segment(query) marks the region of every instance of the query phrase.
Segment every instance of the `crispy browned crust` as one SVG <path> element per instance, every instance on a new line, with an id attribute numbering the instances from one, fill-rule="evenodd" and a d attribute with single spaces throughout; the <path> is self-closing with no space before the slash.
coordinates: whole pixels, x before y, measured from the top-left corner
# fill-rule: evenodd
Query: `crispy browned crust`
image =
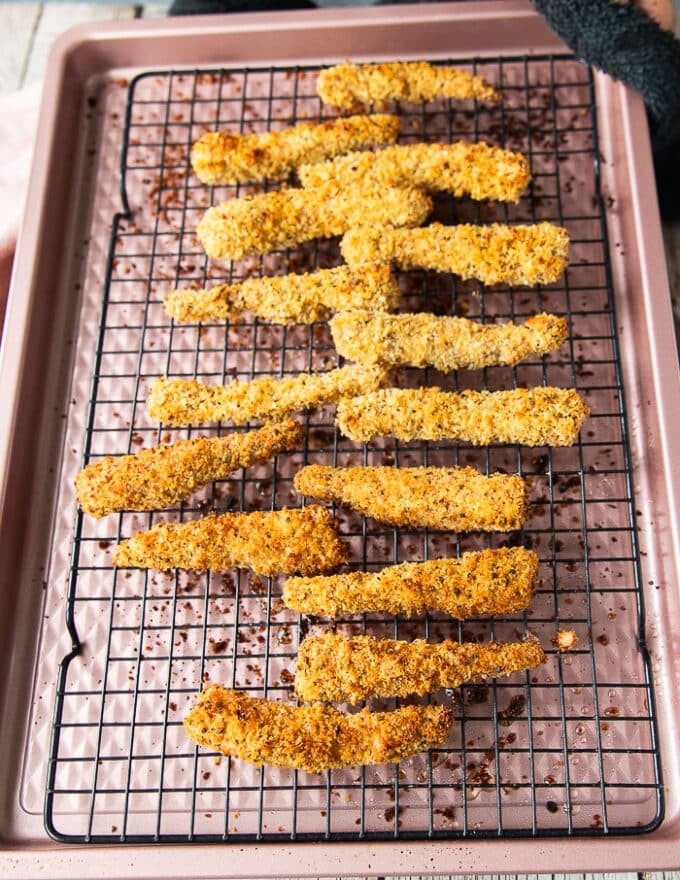
<path id="1" fill-rule="evenodd" d="M 497 365 L 514 365 L 531 356 L 542 355 L 559 348 L 567 337 L 567 323 L 564 318 L 543 313 L 529 318 L 522 324 L 484 324 L 461 317 L 441 316 L 425 313 L 373 314 L 363 309 L 337 313 L 330 321 L 331 334 L 338 353 L 344 357 L 367 365 L 380 364 L 388 367 L 408 365 L 418 367 L 432 366 L 442 372 L 463 369 L 477 369 Z"/>
<path id="2" fill-rule="evenodd" d="M 417 186 L 432 192 L 449 192 L 455 197 L 469 197 L 476 200 L 492 200 L 517 203 L 529 184 L 530 170 L 528 161 L 524 155 L 481 142 L 473 143 L 460 141 L 452 144 L 420 143 L 390 146 L 378 151 L 357 152 L 325 162 L 301 166 L 297 171 L 304 187 L 319 186 L 330 180 L 338 180 L 350 184 L 358 179 L 386 186 Z"/>
<path id="3" fill-rule="evenodd" d="M 359 65 L 349 61 L 321 70 L 317 80 L 317 93 L 325 103 L 344 109 L 351 109 L 361 104 L 372 104 L 379 108 L 392 101 L 426 102 L 440 97 L 460 99 L 475 99 L 489 103 L 496 103 L 502 99 L 502 94 L 481 77 L 458 68 L 447 66 L 436 66 L 426 62 L 391 62 Z"/>
<path id="4" fill-rule="evenodd" d="M 453 273 L 464 279 L 476 279 L 488 285 L 500 283 L 530 286 L 555 282 L 566 269 L 569 255 L 569 235 L 565 228 L 546 222 L 532 225 L 508 225 L 497 223 L 488 225 L 460 224 L 452 226 L 433 223 L 421 229 L 398 230 L 394 225 L 383 227 L 363 225 L 349 230 L 343 237 L 341 244 L 342 255 L 351 267 L 367 262 L 394 263 L 403 270 L 422 269 Z"/>
<path id="5" fill-rule="evenodd" d="M 348 637 L 330 631 L 318 636 L 309 636 L 300 644 L 295 675 L 295 692 L 301 700 L 356 703 L 376 697 L 406 697 L 412 694 L 424 695 L 440 688 L 455 688 L 464 683 L 479 681 L 489 677 L 506 676 L 518 671 L 535 668 L 545 662 L 545 653 L 537 641 L 510 643 L 459 643 L 448 640 L 433 645 L 420 638 L 411 642 L 376 638 L 363 635 Z"/>
<path id="6" fill-rule="evenodd" d="M 444 744 L 448 738 L 452 721 L 451 709 L 443 706 L 404 706 L 392 712 L 371 712 L 366 709 L 356 713 L 344 713 L 325 705 L 300 706 L 258 698 L 212 683 L 203 690 L 183 724 L 188 736 L 201 746 L 258 765 L 267 764 L 275 767 L 299 769 L 312 773 L 320 773 L 330 769 L 399 762 L 404 758 Z"/>
<path id="7" fill-rule="evenodd" d="M 457 558 L 445 558 L 416 563 L 406 562 L 374 572 L 356 571 L 325 576 L 288 578 L 283 585 L 283 601 L 290 608 L 300 613 L 335 617 L 359 613 L 384 612 L 395 615 L 418 616 L 428 611 L 442 612 L 460 620 L 479 615 L 494 615 L 509 614 L 524 610 L 530 603 L 536 587 L 539 562 L 535 552 L 521 547 L 470 551 Z"/>
<path id="8" fill-rule="evenodd" d="M 294 188 L 232 199 L 208 209 L 198 224 L 197 235 L 208 256 L 217 259 L 239 259 L 248 255 L 263 254 L 278 248 L 291 247 L 318 237 L 325 238 L 340 235 L 360 223 L 390 224 L 395 227 L 420 225 L 432 210 L 431 198 L 417 188 L 343 187 L 333 181 L 320 187 L 305 189 Z M 381 259 L 364 262 L 386 262 Z"/>
<path id="9" fill-rule="evenodd" d="M 579 393 L 574 389 L 539 386 L 498 391 L 474 391 L 450 392 L 434 387 L 410 389 L 382 389 L 339 403 L 337 411 L 337 425 L 344 435 L 356 441 L 367 441 L 378 436 L 392 436 L 405 441 L 417 439 L 463 441 L 476 445 L 503 444 L 509 443 L 530 446 L 569 446 L 575 442 L 582 425 L 590 410 Z"/>
<path id="10" fill-rule="evenodd" d="M 386 264 L 369 264 L 356 271 L 344 265 L 311 273 L 249 278 L 239 283 L 216 285 L 208 289 L 187 289 L 170 291 L 163 299 L 167 313 L 180 323 L 206 322 L 224 320 L 249 312 L 267 321 L 284 324 L 309 323 L 328 320 L 332 311 L 347 309 L 365 309 L 371 311 L 389 311 L 395 308 L 399 300 L 401 290 Z"/>
<path id="11" fill-rule="evenodd" d="M 131 455 L 107 456 L 89 464 L 76 476 L 75 483 L 77 498 L 84 512 L 98 518 L 119 510 L 148 511 L 167 507 L 191 494 L 211 482 L 225 477 L 234 470 L 265 461 L 280 452 L 291 449 L 300 444 L 304 435 L 304 427 L 292 419 L 245 433 L 210 438 L 200 437 L 156 446 Z"/>
<path id="12" fill-rule="evenodd" d="M 528 490 L 524 480 L 518 475 L 495 474 L 485 476 L 471 468 L 441 468 L 437 467 L 397 468 L 384 466 L 337 468 L 321 465 L 309 465 L 298 471 L 294 478 L 294 486 L 299 493 L 321 500 L 343 504 L 367 516 L 391 525 L 461 531 L 509 531 L 521 528 L 529 513 Z"/>
<path id="13" fill-rule="evenodd" d="M 170 425 L 180 425 L 228 420 L 240 425 L 255 419 L 281 419 L 292 413 L 339 401 L 342 397 L 357 395 L 379 387 L 385 380 L 385 375 L 381 368 L 367 368 L 360 365 L 350 365 L 324 372 L 304 373 L 282 378 L 264 377 L 247 381 L 235 380 L 226 385 L 207 385 L 195 380 L 159 378 L 153 384 L 146 399 L 149 415 Z"/>
<path id="14" fill-rule="evenodd" d="M 400 120 L 394 115 L 374 114 L 338 118 L 317 123 L 304 122 L 290 128 L 256 134 L 235 134 L 222 131 L 205 133 L 193 145 L 191 156 L 192 167 L 200 180 L 207 184 L 232 184 L 285 178 L 301 163 L 315 163 L 348 152 L 395 142 L 399 134 Z"/>
<path id="15" fill-rule="evenodd" d="M 336 533 L 334 519 L 326 507 L 312 506 L 302 509 L 288 509 L 242 513 L 212 514 L 198 520 L 176 523 L 161 523 L 120 543 L 113 552 L 114 566 L 166 570 L 174 568 L 219 571 L 231 568 L 246 568 L 263 575 L 286 574 L 315 574 L 330 571 L 347 560 L 348 550 Z"/>

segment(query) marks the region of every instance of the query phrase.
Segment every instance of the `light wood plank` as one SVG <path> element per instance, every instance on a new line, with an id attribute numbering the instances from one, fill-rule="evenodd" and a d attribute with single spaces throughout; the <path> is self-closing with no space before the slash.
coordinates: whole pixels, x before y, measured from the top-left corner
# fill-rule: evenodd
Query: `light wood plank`
<path id="1" fill-rule="evenodd" d="M 41 15 L 41 3 L 5 2 L 0 5 L 0 95 L 8 94 L 19 89 L 30 54 L 36 29 Z"/>
<path id="2" fill-rule="evenodd" d="M 88 22 L 122 20 L 135 18 L 135 5 L 127 5 L 99 3 L 58 3 L 43 4 L 31 51 L 22 85 L 28 85 L 40 81 L 43 77 L 50 48 L 57 37 L 71 27 Z"/>
<path id="3" fill-rule="evenodd" d="M 142 10 L 142 18 L 158 18 L 167 16 L 171 4 L 170 0 L 167 2 L 153 2 L 144 4 Z"/>

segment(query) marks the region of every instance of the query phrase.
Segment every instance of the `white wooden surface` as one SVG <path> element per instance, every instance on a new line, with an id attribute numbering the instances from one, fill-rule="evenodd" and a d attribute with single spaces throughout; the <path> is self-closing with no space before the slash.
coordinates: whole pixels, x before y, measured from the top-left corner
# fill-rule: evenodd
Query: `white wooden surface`
<path id="1" fill-rule="evenodd" d="M 43 76 L 50 45 L 59 34 L 74 25 L 88 21 L 121 20 L 139 17 L 158 17 L 166 15 L 170 2 L 139 5 L 124 3 L 80 3 L 58 2 L 39 3 L 29 2 L 0 2 L 0 97 L 39 84 Z M 680 865 L 678 871 L 653 873 L 587 874 L 493 875 L 494 880 L 557 880 L 660 880 L 680 880 Z M 673 289 L 680 292 L 680 225 L 664 229 Z M 675 298 L 677 320 L 680 326 L 680 295 Z M 364 5 L 367 0 L 348 0 L 347 5 Z M 323 0 L 319 5 L 333 5 L 333 0 Z M 415 878 L 395 878 L 395 880 L 415 880 Z"/>

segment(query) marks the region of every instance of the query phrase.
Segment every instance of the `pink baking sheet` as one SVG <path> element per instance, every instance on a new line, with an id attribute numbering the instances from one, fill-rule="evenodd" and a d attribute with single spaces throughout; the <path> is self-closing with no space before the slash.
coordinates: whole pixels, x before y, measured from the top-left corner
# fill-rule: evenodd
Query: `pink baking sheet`
<path id="1" fill-rule="evenodd" d="M 229 325 L 172 326 L 160 302 L 168 286 L 331 265 L 338 261 L 337 241 L 314 243 L 297 251 L 234 265 L 207 262 L 194 235 L 195 224 L 207 204 L 235 195 L 234 190 L 207 190 L 189 172 L 189 146 L 208 127 L 253 131 L 333 115 L 313 94 L 318 63 L 299 48 L 299 58 L 188 69 L 112 70 L 89 80 L 80 111 L 78 149 L 87 169 L 79 180 L 80 215 L 74 260 L 58 281 L 73 348 L 61 377 L 68 389 L 41 620 L 35 620 L 35 670 L 24 757 L 16 783 L 19 827 L 37 829 L 20 840 L 22 857 L 29 860 L 48 787 L 46 825 L 72 855 L 48 848 L 51 859 L 88 859 L 88 841 L 143 855 L 146 843 L 164 841 L 159 859 L 171 859 L 180 842 L 228 842 L 236 874 L 277 872 L 258 863 L 260 849 L 312 867 L 311 841 L 337 856 L 337 873 L 389 872 L 383 859 L 405 858 L 414 873 L 456 871 L 450 855 L 461 852 L 460 870 L 492 870 L 499 837 L 520 871 L 537 864 L 538 853 L 569 854 L 575 869 L 594 868 L 619 835 L 635 837 L 624 858 L 666 859 L 675 819 L 674 764 L 663 745 L 675 727 L 674 713 L 656 712 L 672 689 L 664 615 L 676 600 L 665 588 L 673 571 L 674 510 L 663 498 L 675 474 L 665 464 L 664 400 L 677 375 L 670 361 L 659 374 L 652 367 L 664 343 L 663 306 L 646 309 L 645 294 L 665 279 L 648 280 L 644 248 L 635 260 L 635 241 L 658 253 L 658 230 L 650 174 L 639 104 L 568 57 L 499 49 L 494 37 L 475 54 L 446 54 L 503 87 L 506 99 L 501 108 L 403 105 L 403 140 L 485 139 L 527 153 L 534 173 L 531 192 L 516 206 L 499 207 L 438 199 L 436 216 L 445 222 L 554 220 L 568 226 L 572 240 L 572 262 L 564 278 L 548 288 L 509 290 L 420 273 L 401 275 L 402 308 L 461 314 L 484 321 L 518 319 L 546 309 L 568 317 L 571 340 L 560 352 L 518 367 L 450 376 L 403 370 L 399 383 L 495 388 L 546 383 L 579 387 L 594 411 L 576 446 L 566 450 L 376 443 L 364 448 L 335 434 L 331 408 L 306 415 L 304 447 L 209 489 L 174 510 L 93 520 L 77 516 L 71 485 L 83 461 L 198 433 L 198 428 L 167 430 L 150 419 L 143 405 L 150 381 L 163 373 L 217 381 L 332 367 L 338 361 L 325 326 L 282 328 L 246 319 Z M 116 572 L 109 563 L 114 542 L 161 519 L 196 518 L 209 509 L 255 509 L 300 504 L 291 476 L 305 463 L 471 464 L 483 470 L 519 471 L 528 478 L 534 505 L 526 530 L 508 539 L 535 548 L 541 559 L 540 589 L 527 614 L 460 625 L 436 617 L 409 622 L 375 617 L 338 622 L 339 629 L 402 637 L 508 639 L 535 634 L 548 651 L 547 665 L 530 674 L 434 696 L 454 706 L 457 722 L 446 747 L 393 766 L 334 772 L 324 777 L 253 767 L 194 749 L 180 723 L 203 680 L 219 681 L 287 701 L 297 644 L 307 630 L 328 628 L 328 621 L 302 620 L 281 606 L 281 583 L 233 573 L 215 577 Z M 338 525 L 351 544 L 351 567 L 368 568 L 507 542 L 508 538 L 393 531 L 339 508 Z M 441 16 L 472 15 L 474 3 L 414 11 L 387 30 L 411 26 L 415 42 Z M 552 644 L 558 629 L 575 630 L 577 650 L 563 655 Z M 369 40 L 381 17 L 359 17 Z M 157 46 L 152 29 L 139 34 L 140 46 Z M 610 127 L 627 126 L 628 142 Z M 510 3 L 511 21 L 525 11 Z"/>

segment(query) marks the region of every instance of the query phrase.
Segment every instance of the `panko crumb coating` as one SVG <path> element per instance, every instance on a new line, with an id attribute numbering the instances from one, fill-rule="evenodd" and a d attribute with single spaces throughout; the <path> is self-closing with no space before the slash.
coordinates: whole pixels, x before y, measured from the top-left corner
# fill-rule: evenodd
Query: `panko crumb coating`
<path id="1" fill-rule="evenodd" d="M 327 320 L 333 311 L 348 309 L 365 309 L 371 311 L 390 311 L 397 307 L 400 296 L 399 286 L 386 264 L 364 265 L 359 272 L 343 265 L 332 269 L 323 269 L 310 273 L 250 278 L 235 284 L 219 284 L 207 289 L 187 289 L 170 291 L 163 299 L 167 313 L 180 323 L 220 321 L 239 316 L 244 312 L 249 312 L 266 321 L 283 324 L 312 323 Z"/>
<path id="2" fill-rule="evenodd" d="M 361 104 L 371 104 L 381 109 L 386 103 L 397 100 L 420 103 L 433 100 L 437 98 L 472 99 L 488 103 L 496 103 L 502 100 L 502 94 L 482 77 L 452 66 L 437 66 L 423 61 L 389 62 L 369 64 L 359 64 L 348 61 L 320 71 L 317 81 L 317 93 L 324 103 L 343 109 L 352 109 Z"/>
<path id="3" fill-rule="evenodd" d="M 400 122 L 398 117 L 386 114 L 374 114 L 343 117 L 318 123 L 304 122 L 290 128 L 256 134 L 235 134 L 222 131 L 205 133 L 192 145 L 191 164 L 198 178 L 205 184 L 232 184 L 286 178 L 299 164 L 319 162 L 349 152 L 394 143 L 399 136 Z"/>
<path id="4" fill-rule="evenodd" d="M 283 584 L 283 600 L 287 607 L 300 613 L 336 617 L 352 614 L 381 612 L 412 617 L 420 616 L 427 612 L 440 612 L 462 621 L 473 616 L 511 614 L 526 609 L 533 598 L 538 578 L 539 561 L 536 553 L 520 546 L 465 552 L 460 557 L 436 559 L 423 562 L 409 562 L 388 566 L 377 572 L 356 571 L 311 577 L 290 577 Z"/>
<path id="5" fill-rule="evenodd" d="M 250 255 L 264 254 L 279 248 L 292 247 L 316 238 L 326 238 L 341 235 L 352 227 L 363 223 L 381 225 L 390 224 L 395 227 L 421 225 L 432 209 L 431 198 L 417 188 L 394 188 L 370 186 L 344 187 L 332 181 L 322 186 L 308 189 L 292 188 L 232 199 L 209 208 L 200 220 L 196 232 L 205 252 L 210 258 L 235 260 Z M 385 260 L 366 260 L 362 262 L 385 262 Z"/>
<path id="6" fill-rule="evenodd" d="M 447 192 L 458 198 L 467 197 L 481 201 L 490 200 L 517 203 L 529 184 L 530 170 L 527 158 L 522 154 L 481 142 L 473 143 L 459 141 L 452 144 L 432 143 L 420 143 L 390 146 L 378 151 L 357 152 L 318 164 L 301 166 L 298 172 L 301 183 L 306 187 L 319 186 L 329 180 L 344 181 L 347 185 L 358 179 L 386 186 L 417 186 L 432 192 Z"/>
<path id="7" fill-rule="evenodd" d="M 405 697 L 431 693 L 440 688 L 455 688 L 465 683 L 480 681 L 490 677 L 508 676 L 516 672 L 535 668 L 545 662 L 545 654 L 539 643 L 532 640 L 513 643 L 487 643 L 443 641 L 439 643 L 429 643 L 422 639 L 410 641 L 376 638 L 364 635 L 347 637 L 333 631 L 316 636 L 307 636 L 300 645 L 296 665 L 294 691 L 300 700 L 356 703 L 373 698 Z"/>
<path id="8" fill-rule="evenodd" d="M 113 566 L 161 570 L 178 569 L 222 571 L 232 568 L 245 568 L 265 576 L 279 574 L 316 574 L 330 571 L 348 559 L 348 550 L 337 534 L 333 518 L 327 507 L 311 506 L 301 509 L 288 509 L 239 513 L 210 514 L 200 519 L 178 523 L 161 523 L 118 544 L 113 553 Z"/>
<path id="9" fill-rule="evenodd" d="M 431 367 L 445 373 L 461 369 L 477 369 L 498 365 L 514 365 L 534 355 L 543 355 L 560 347 L 567 337 L 568 329 L 567 321 L 562 317 L 543 313 L 529 318 L 522 324 L 486 324 L 455 316 L 437 316 L 427 313 L 373 314 L 363 309 L 337 313 L 330 321 L 330 329 L 336 349 L 344 358 L 368 365 Z"/>
<path id="10" fill-rule="evenodd" d="M 351 714 L 326 705 L 301 706 L 258 698 L 211 683 L 203 689 L 194 707 L 185 718 L 184 727 L 189 737 L 201 746 L 258 766 L 265 764 L 276 767 L 319 773 L 332 769 L 392 763 L 446 743 L 452 723 L 452 712 L 448 707 L 407 705 L 390 712 L 371 712 L 367 709 Z"/>
<path id="11" fill-rule="evenodd" d="M 365 442 L 379 436 L 392 436 L 404 441 L 417 440 L 451 440 L 467 442 L 473 445 L 516 444 L 527 446 L 569 446 L 576 442 L 580 429 L 591 411 L 576 389 L 540 386 L 499 391 L 464 390 L 460 392 L 444 391 L 436 387 L 409 389 L 383 388 L 339 403 L 335 422 L 342 433 L 352 440 Z"/>
<path id="12" fill-rule="evenodd" d="M 366 516 L 389 525 L 457 531 L 511 531 L 520 528 L 529 516 L 528 486 L 520 476 L 497 473 L 486 476 L 470 467 L 460 468 L 427 467 L 399 468 L 384 466 L 334 467 L 322 465 L 308 465 L 299 470 L 294 477 L 294 487 L 299 493 L 320 500 L 342 504 Z"/>
<path id="13" fill-rule="evenodd" d="M 386 374 L 381 368 L 351 365 L 322 372 L 302 373 L 282 378 L 267 376 L 251 380 L 235 380 L 225 385 L 208 385 L 196 380 L 162 377 L 153 382 L 147 398 L 147 409 L 151 417 L 172 426 L 221 421 L 230 421 L 238 425 L 252 420 L 285 418 L 295 412 L 337 402 L 344 397 L 357 395 L 378 388 L 385 382 Z"/>
<path id="14" fill-rule="evenodd" d="M 222 479 L 238 468 L 246 468 L 265 461 L 280 452 L 293 449 L 301 443 L 304 436 L 304 427 L 293 419 L 280 423 L 267 425 L 252 431 L 217 437 L 199 437 L 156 446 L 131 455 L 107 456 L 89 464 L 77 475 L 75 482 L 77 498 L 84 512 L 98 518 L 119 510 L 149 511 L 168 507 L 215 480 Z"/>
<path id="15" fill-rule="evenodd" d="M 569 256 L 569 235 L 566 229 L 547 222 L 534 224 L 508 225 L 497 223 L 488 225 L 460 224 L 451 226 L 433 223 L 421 229 L 398 229 L 393 225 L 382 228 L 365 224 L 349 230 L 342 238 L 341 252 L 348 265 L 355 266 L 368 262 L 393 263 L 403 270 L 420 269 L 454 273 L 463 279 L 476 279 L 488 285 L 503 283 L 518 286 L 531 286 L 556 282 L 567 267 Z"/>

